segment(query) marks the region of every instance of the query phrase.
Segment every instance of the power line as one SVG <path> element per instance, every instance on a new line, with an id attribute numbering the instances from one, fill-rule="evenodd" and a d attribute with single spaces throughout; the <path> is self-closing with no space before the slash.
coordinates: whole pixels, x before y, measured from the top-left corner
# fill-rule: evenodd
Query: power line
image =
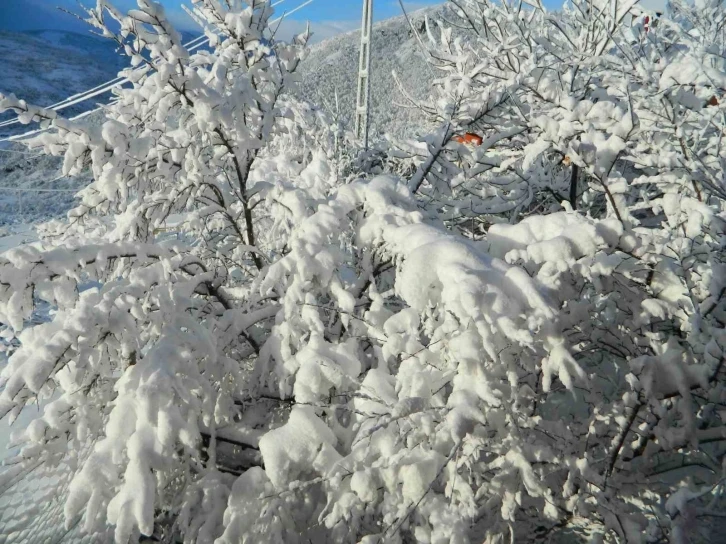
<path id="1" fill-rule="evenodd" d="M 32 130 L 22 134 L 8 137 L 0 139 L 0 143 L 7 142 L 18 141 L 24 138 L 47 131 L 49 129 L 38 129 Z M 93 109 L 82 113 L 69 119 L 69 120 L 74 121 L 88 116 L 104 108 L 106 105 L 101 105 Z"/>
<path id="2" fill-rule="evenodd" d="M 8 191 L 24 193 L 28 192 L 29 193 L 35 192 L 38 193 L 76 193 L 81 189 L 44 189 L 26 188 L 8 187 L 0 186 L 0 191 Z"/>

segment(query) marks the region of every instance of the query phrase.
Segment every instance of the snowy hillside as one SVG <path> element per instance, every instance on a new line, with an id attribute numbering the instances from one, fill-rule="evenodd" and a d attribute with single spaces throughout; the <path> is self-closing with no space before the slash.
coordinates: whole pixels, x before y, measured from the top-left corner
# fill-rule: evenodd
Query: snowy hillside
<path id="1" fill-rule="evenodd" d="M 32 104 L 43 106 L 49 106 L 68 97 L 88 90 L 115 77 L 128 63 L 127 58 L 118 52 L 113 42 L 99 37 L 89 32 L 81 33 L 51 30 L 45 31 L 12 32 L 0 31 L 0 58 L 2 62 L 2 76 L 0 80 L 0 93 L 7 94 L 12 93 Z M 88 110 L 92 103 L 106 103 L 110 97 L 109 93 L 96 96 L 92 101 L 79 103 L 62 110 L 63 115 L 70 117 Z M 0 126 L 0 138 L 28 130 L 13 124 L 13 128 Z M 0 121 L 14 118 L 10 113 L 0 114 Z M 191 39 L 194 35 L 182 31 L 184 41 Z"/>
<path id="2" fill-rule="evenodd" d="M 407 106 L 392 76 L 392 72 L 396 72 L 407 91 L 415 98 L 420 99 L 426 97 L 429 90 L 432 74 L 427 68 L 422 52 L 405 17 L 399 16 L 374 25 L 372 50 L 371 134 L 375 136 L 384 133 L 400 136 L 421 128 L 423 120 L 419 112 Z M 356 88 L 358 68 L 360 35 L 357 30 L 327 40 L 312 46 L 302 65 L 302 84 L 299 94 L 331 111 L 335 110 L 335 95 L 337 91 L 342 119 L 350 124 L 357 96 Z M 415 28 L 422 33 L 426 13 L 430 16 L 441 11 L 442 6 L 419 10 L 409 14 Z"/>
<path id="3" fill-rule="evenodd" d="M 40 31 L 36 32 L 0 32 L 0 56 L 3 60 L 3 76 L 0 80 L 0 93 L 12 93 L 30 103 L 47 106 L 112 79 L 124 65 L 126 59 L 117 53 L 110 42 L 93 36 L 61 31 Z M 67 191 L 82 187 L 88 179 L 58 179 L 61 161 L 57 158 L 27 152 L 20 144 L 0 144 L 0 197 L 0 226 L 22 222 L 40 220 L 63 213 L 72 205 L 73 193 Z M 73 116 L 84 112 L 97 102 L 106 102 L 111 95 L 107 94 L 98 96 L 93 102 L 86 102 L 71 106 L 61 112 L 65 116 Z M 30 127 L 18 124 L 0 127 L 0 138 L 28 131 Z M 48 192 L 19 192 L 14 189 L 41 189 Z M 0 121 L 12 119 L 13 115 L 7 113 L 0 116 Z"/>
<path id="4" fill-rule="evenodd" d="M 61 31 L 9 32 L 0 31 L 0 57 L 3 61 L 3 76 L 0 80 L 0 93 L 7 94 L 12 93 L 31 104 L 49 106 L 111 80 L 126 66 L 127 58 L 117 52 L 112 42 L 92 35 Z M 0 226 L 40 221 L 63 214 L 72 206 L 75 190 L 85 186 L 90 179 L 87 175 L 60 178 L 61 158 L 29 152 L 20 144 L 3 141 L 0 145 L 0 189 Z M 109 101 L 112 95 L 108 92 L 63 109 L 59 113 L 65 117 L 74 117 Z M 0 126 L 0 140 L 10 136 L 24 133 L 37 127 L 18 124 Z M 101 119 L 100 114 L 93 114 L 83 120 L 91 125 Z M 0 122 L 16 118 L 11 113 L 0 114 Z M 187 41 L 193 38 L 192 34 L 182 32 L 183 39 Z M 33 191 L 20 193 L 19 189 Z"/>
<path id="5" fill-rule="evenodd" d="M 3 76 L 0 80 L 0 93 L 13 93 L 31 103 L 46 106 L 56 103 L 74 94 L 82 92 L 115 77 L 118 71 L 124 67 L 126 59 L 115 51 L 112 43 L 92 35 L 58 31 L 41 31 L 37 32 L 0 32 L 0 57 L 3 61 Z M 88 104 L 83 103 L 64 110 L 64 115 L 75 115 L 88 109 Z M 0 136 L 12 132 L 6 127 L 0 127 Z M 7 113 L 0 116 L 0 120 L 13 118 Z M 99 101 L 107 100 L 108 96 L 98 96 Z"/>
<path id="6" fill-rule="evenodd" d="M 71 207 L 73 200 L 73 190 L 83 187 L 90 178 L 82 176 L 75 178 L 58 178 L 62 162 L 61 158 L 34 154 L 27 154 L 16 144 L 10 148 L 13 152 L 0 151 L 0 226 L 11 224 L 36 221 L 63 214 Z"/>

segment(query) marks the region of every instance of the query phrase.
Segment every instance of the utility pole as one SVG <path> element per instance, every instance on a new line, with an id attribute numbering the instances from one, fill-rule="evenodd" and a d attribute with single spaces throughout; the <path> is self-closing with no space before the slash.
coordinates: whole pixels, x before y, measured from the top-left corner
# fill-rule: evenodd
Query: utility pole
<path id="1" fill-rule="evenodd" d="M 370 85 L 371 63 L 370 53 L 372 24 L 373 0 L 363 0 L 363 6 L 361 36 L 360 56 L 358 82 L 356 111 L 355 122 L 355 130 L 356 138 L 363 143 L 364 149 L 368 150 L 369 130 L 370 104 Z"/>

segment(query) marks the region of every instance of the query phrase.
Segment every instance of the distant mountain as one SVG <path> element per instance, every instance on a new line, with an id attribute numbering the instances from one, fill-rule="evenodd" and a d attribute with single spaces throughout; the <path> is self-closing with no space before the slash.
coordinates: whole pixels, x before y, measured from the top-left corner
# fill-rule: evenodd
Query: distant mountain
<path id="1" fill-rule="evenodd" d="M 24 32 L 0 32 L 0 91 L 4 94 L 12 93 L 32 104 L 48 106 L 75 94 L 88 90 L 114 78 L 127 62 L 125 57 L 117 53 L 112 42 L 91 35 L 65 31 L 48 30 Z M 17 145 L 0 144 L 0 226 L 9 223 L 38 220 L 62 213 L 70 208 L 73 201 L 73 192 L 20 193 L 9 188 L 68 190 L 81 188 L 89 180 L 82 178 L 65 178 L 49 183 L 60 175 L 61 159 L 54 157 L 38 156 Z M 70 107 L 60 112 L 65 116 L 74 116 L 109 100 L 110 92 Z M 16 124 L 8 127 L 0 127 L 0 137 L 25 132 L 35 127 Z M 10 112 L 0 115 L 0 121 L 16 117 Z"/>
<path id="2" fill-rule="evenodd" d="M 0 30 L 17 32 L 42 29 L 84 33 L 88 31 L 88 25 L 74 16 L 66 12 L 84 15 L 79 5 L 95 7 L 96 0 L 0 0 Z M 182 11 L 178 2 L 167 3 L 166 12 L 167 16 L 176 27 L 184 29 L 197 28 L 191 19 Z M 113 0 L 111 3 L 122 12 L 137 8 L 137 0 Z"/>
<path id="3" fill-rule="evenodd" d="M 112 42 L 91 35 L 62 31 L 49 30 L 26 32 L 0 32 L 0 54 L 2 74 L 0 78 L 0 91 L 4 94 L 14 93 L 17 97 L 37 105 L 48 106 L 75 94 L 94 87 L 114 77 L 126 64 L 126 58 L 117 52 Z M 73 115 L 88 109 L 89 105 L 85 103 L 65 109 L 64 115 Z M 109 96 L 98 96 L 95 101 L 107 101 Z M 12 117 L 7 113 L 0 117 L 0 121 Z M 0 127 L 0 134 L 8 133 L 7 129 Z"/>
<path id="4" fill-rule="evenodd" d="M 91 34 L 51 30 L 12 32 L 0 31 L 0 93 L 7 94 L 12 93 L 32 104 L 47 107 L 76 94 L 86 91 L 115 78 L 128 63 L 128 58 L 119 52 L 114 42 Z M 89 110 L 96 104 L 108 102 L 112 93 L 106 93 L 62 110 L 62 116 L 70 117 Z M 14 124 L 12 127 L 0 127 L 0 137 L 25 132 L 28 128 Z M 185 43 L 199 35 L 182 31 L 182 39 Z M 13 113 L 0 114 L 0 121 L 13 118 Z"/>

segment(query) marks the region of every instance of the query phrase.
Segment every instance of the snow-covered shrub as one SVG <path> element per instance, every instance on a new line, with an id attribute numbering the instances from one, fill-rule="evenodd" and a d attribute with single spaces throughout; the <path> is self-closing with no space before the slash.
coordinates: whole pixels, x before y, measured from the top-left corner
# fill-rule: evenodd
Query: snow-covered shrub
<path id="1" fill-rule="evenodd" d="M 95 177 L 67 225 L 48 227 L 42 247 L 21 247 L 0 256 L 0 320 L 13 351 L 4 372 L 0 408 L 12 418 L 27 405 L 44 400 L 42 415 L 18 434 L 20 465 L 76 456 L 79 468 L 66 501 L 68 523 L 82 513 L 87 531 L 112 525 L 119 544 L 147 535 L 186 542 L 504 542 L 570 537 L 619 543 L 697 537 L 699 518 L 720 514 L 724 481 L 726 320 L 722 85 L 722 5 L 678 6 L 647 33 L 623 24 L 632 6 L 575 1 L 560 14 L 481 0 L 455 0 L 459 34 L 429 25 L 437 78 L 430 112 L 440 128 L 420 145 L 419 158 L 395 157 L 406 179 L 389 174 L 340 182 L 339 132 L 325 113 L 286 97 L 306 39 L 285 46 L 269 37 L 269 2 L 195 1 L 212 43 L 212 50 L 189 55 L 156 4 L 139 0 L 140 9 L 123 16 L 101 1 L 88 15 L 141 66 L 96 134 L 9 97 L 0 106 L 55 127 L 29 144 L 65 156 L 68 171 L 90 166 Z M 472 149 L 452 140 L 463 131 L 479 132 L 484 143 Z M 105 26 L 105 15 L 121 23 L 116 34 Z M 49 320 L 33 319 L 45 308 Z"/>
<path id="2" fill-rule="evenodd" d="M 580 527 L 630 541 L 685 538 L 697 518 L 710 519 L 723 486 L 724 403 L 723 370 L 725 359 L 724 253 L 726 220 L 723 137 L 726 127 L 722 106 L 726 10 L 721 2 L 671 3 L 670 12 L 647 30 L 632 3 L 572 1 L 558 14 L 550 14 L 539 5 L 525 10 L 519 2 L 450 1 L 454 17 L 451 26 L 428 24 L 431 65 L 440 72 L 432 99 L 422 105 L 441 128 L 398 154 L 417 168 L 408 184 L 447 225 L 470 237 L 484 237 L 490 254 L 527 269 L 554 305 L 571 354 L 588 376 L 588 387 L 567 400 L 541 394 L 550 381 L 543 365 L 534 385 L 538 416 L 568 422 L 536 442 L 567 442 L 569 450 L 553 454 L 568 465 L 565 481 L 557 482 L 553 466 L 544 469 L 551 488 L 561 488 L 559 520 L 543 531 Z M 464 131 L 480 134 L 483 145 L 470 147 L 455 141 Z M 519 517 L 517 535 L 528 535 Z"/>

